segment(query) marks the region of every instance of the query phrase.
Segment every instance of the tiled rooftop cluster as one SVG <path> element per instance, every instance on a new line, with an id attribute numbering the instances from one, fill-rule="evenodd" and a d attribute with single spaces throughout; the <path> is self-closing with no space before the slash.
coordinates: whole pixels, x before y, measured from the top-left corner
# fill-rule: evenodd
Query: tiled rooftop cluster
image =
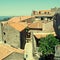
<path id="1" fill-rule="evenodd" d="M 17 33 L 17 35 L 16 36 L 14 36 L 14 39 L 17 38 L 17 36 L 20 37 L 20 34 L 18 33 L 23 32 L 21 34 L 24 33 L 23 36 L 24 36 L 24 34 L 26 35 L 24 32 L 24 31 L 26 28 L 29 28 L 29 30 L 30 32 L 33 32 L 33 36 L 36 37 L 37 39 L 40 39 L 41 37 L 46 37 L 46 35 L 48 35 L 48 34 L 53 34 L 54 36 L 56 36 L 55 32 L 54 32 L 54 28 L 53 28 L 53 21 L 52 20 L 39 20 L 40 17 L 46 17 L 46 18 L 48 17 L 48 18 L 51 18 L 52 19 L 53 15 L 54 15 L 55 11 L 52 11 L 52 10 L 40 10 L 40 11 L 33 11 L 33 16 L 18 16 L 18 17 L 14 17 L 8 20 L 8 21 L 1 22 L 1 24 L 3 26 L 3 28 L 1 27 L 3 29 L 3 33 L 4 31 L 8 32 L 7 34 L 11 34 L 11 33 Z M 21 54 L 24 54 L 24 50 L 23 49 L 18 49 L 9 45 L 3 44 L 0 43 L 0 60 L 2 60 L 4 58 L 13 53 L 13 52 L 16 52 Z M 8 29 L 6 30 L 6 26 L 8 26 L 8 28 L 10 27 L 11 31 L 9 33 L 9 30 Z M 6 38 L 8 41 L 10 37 L 9 38 L 7 37 L 8 35 L 3 38 Z M 13 32 L 12 31 L 11 27 L 13 28 Z M 38 19 L 36 20 L 36 17 L 38 17 Z M 16 42 L 17 39 L 14 42 Z M 4 33 L 4 35 L 6 34 Z M 6 40 L 5 43 L 6 43 Z M 15 30 L 17 30 L 15 31 Z M 48 16 L 49 15 L 49 16 Z M 5 29 L 5 30 L 4 29 Z M 15 32 L 14 31 L 15 31 Z M 16 32 L 17 31 L 17 32 Z M 11 33 L 10 33 L 11 32 Z M 13 35 L 12 35 L 13 36 Z M 22 37 L 22 36 L 21 36 Z M 12 39 L 12 38 L 11 38 Z M 20 38 L 19 39 L 20 39 Z M 24 38 L 23 38 L 24 39 Z M 23 41 L 24 42 L 24 41 Z M 18 44 L 18 43 L 17 44 Z"/>

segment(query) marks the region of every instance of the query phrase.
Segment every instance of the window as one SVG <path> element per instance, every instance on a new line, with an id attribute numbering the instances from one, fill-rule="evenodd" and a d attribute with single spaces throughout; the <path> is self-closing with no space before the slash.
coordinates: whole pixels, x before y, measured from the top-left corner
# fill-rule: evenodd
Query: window
<path id="1" fill-rule="evenodd" d="M 39 13 L 40 14 L 41 14 L 40 10 Z"/>
<path id="2" fill-rule="evenodd" d="M 7 33 L 3 32 L 4 35 Z"/>
<path id="3" fill-rule="evenodd" d="M 46 12 L 43 13 L 46 14 Z"/>
<path id="4" fill-rule="evenodd" d="M 27 34 L 27 38 L 30 38 L 31 37 L 31 33 L 28 32 Z"/>
<path id="5" fill-rule="evenodd" d="M 44 20 L 43 16 L 42 18 L 41 16 L 41 20 Z"/>
<path id="6" fill-rule="evenodd" d="M 2 26 L 3 26 L 2 22 L 1 25 Z"/>
<path id="7" fill-rule="evenodd" d="M 48 13 L 49 15 L 49 12 Z"/>
<path id="8" fill-rule="evenodd" d="M 6 40 L 3 42 L 6 43 Z"/>

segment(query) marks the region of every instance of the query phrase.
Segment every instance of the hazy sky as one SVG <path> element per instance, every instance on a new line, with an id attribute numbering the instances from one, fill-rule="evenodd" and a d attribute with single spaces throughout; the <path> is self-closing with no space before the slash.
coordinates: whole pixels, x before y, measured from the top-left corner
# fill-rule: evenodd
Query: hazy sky
<path id="1" fill-rule="evenodd" d="M 0 0 L 0 16 L 14 16 L 27 15 L 31 15 L 32 11 L 34 10 L 38 10 L 49 9 L 55 7 L 60 7 L 60 0 Z"/>

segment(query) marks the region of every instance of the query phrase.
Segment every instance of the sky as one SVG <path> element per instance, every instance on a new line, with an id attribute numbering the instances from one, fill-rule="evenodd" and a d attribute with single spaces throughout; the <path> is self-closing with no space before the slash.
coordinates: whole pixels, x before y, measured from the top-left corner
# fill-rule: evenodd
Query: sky
<path id="1" fill-rule="evenodd" d="M 32 11 L 36 10 L 36 11 L 50 9 L 56 7 L 60 7 L 60 0 L 0 0 L 0 16 L 22 16 L 31 15 Z"/>

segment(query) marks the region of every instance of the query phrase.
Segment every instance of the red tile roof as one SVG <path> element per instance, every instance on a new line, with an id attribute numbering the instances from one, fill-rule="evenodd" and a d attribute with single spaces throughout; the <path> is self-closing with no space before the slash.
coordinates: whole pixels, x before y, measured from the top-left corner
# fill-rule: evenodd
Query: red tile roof
<path id="1" fill-rule="evenodd" d="M 1 43 L 0 44 L 0 60 L 1 60 L 9 55 L 14 52 L 16 52 L 22 54 L 24 53 L 24 50 L 20 49 L 17 49 L 5 44 Z"/>
<path id="2" fill-rule="evenodd" d="M 9 25 L 17 30 L 21 32 L 23 30 L 27 27 L 27 24 L 23 22 L 19 22 L 15 23 L 8 23 L 8 25 Z"/>
<path id="3" fill-rule="evenodd" d="M 41 37 L 46 37 L 47 35 L 52 34 L 55 36 L 56 36 L 55 32 L 50 32 L 52 33 L 44 32 L 46 33 L 42 32 L 40 33 L 34 33 L 34 36 L 38 39 L 43 38 Z"/>
<path id="4" fill-rule="evenodd" d="M 12 22 L 20 22 L 27 19 L 31 18 L 31 16 L 22 16 L 18 17 L 14 17 L 7 21 Z"/>
<path id="5" fill-rule="evenodd" d="M 40 10 L 40 12 L 51 12 L 51 10 Z"/>
<path id="6" fill-rule="evenodd" d="M 42 22 L 40 21 L 38 21 L 33 23 L 27 26 L 30 28 L 42 28 Z"/>

